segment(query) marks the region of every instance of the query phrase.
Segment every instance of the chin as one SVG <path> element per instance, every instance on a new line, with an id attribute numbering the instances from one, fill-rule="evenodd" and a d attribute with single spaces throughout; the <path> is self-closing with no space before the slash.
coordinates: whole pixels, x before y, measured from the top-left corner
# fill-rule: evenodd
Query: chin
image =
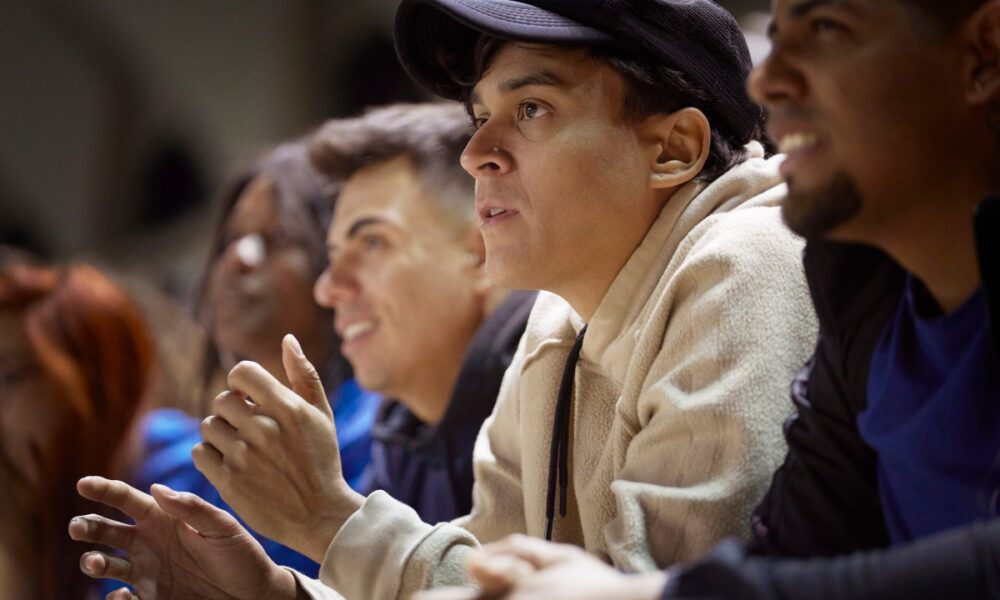
<path id="1" fill-rule="evenodd" d="M 359 386 L 366 390 L 382 394 L 387 396 L 388 378 L 385 373 L 380 372 L 369 369 L 360 368 L 352 365 L 354 372 L 354 377 Z"/>
<path id="2" fill-rule="evenodd" d="M 781 208 L 782 219 L 793 232 L 807 239 L 826 237 L 841 239 L 838 235 L 856 219 L 862 208 L 861 196 L 852 178 L 845 173 L 837 172 L 824 184 L 806 187 L 793 180 L 788 181 L 788 195 Z"/>

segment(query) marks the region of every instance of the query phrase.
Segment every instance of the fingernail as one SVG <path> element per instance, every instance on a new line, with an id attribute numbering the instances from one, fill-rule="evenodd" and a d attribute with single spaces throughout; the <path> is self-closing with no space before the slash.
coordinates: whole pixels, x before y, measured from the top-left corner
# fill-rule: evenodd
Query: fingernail
<path id="1" fill-rule="evenodd" d="M 85 557 L 82 565 L 85 572 L 89 574 L 94 574 L 98 572 L 98 569 L 103 561 L 103 558 L 97 554 L 90 554 Z"/>
<path id="2" fill-rule="evenodd" d="M 160 484 L 156 484 L 162 495 L 170 499 L 178 499 L 179 495 L 175 491 L 168 487 Z"/>

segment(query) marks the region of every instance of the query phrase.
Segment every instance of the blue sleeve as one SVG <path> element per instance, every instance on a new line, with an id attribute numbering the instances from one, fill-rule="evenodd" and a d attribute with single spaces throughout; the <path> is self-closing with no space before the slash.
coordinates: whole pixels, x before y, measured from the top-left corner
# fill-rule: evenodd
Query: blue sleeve
<path id="1" fill-rule="evenodd" d="M 345 382 L 334 394 L 331 402 L 336 426 L 344 478 L 352 488 L 360 493 L 364 493 L 368 479 L 366 472 L 372 459 L 372 450 L 371 431 L 381 399 L 381 395 L 361 389 L 354 379 Z"/>

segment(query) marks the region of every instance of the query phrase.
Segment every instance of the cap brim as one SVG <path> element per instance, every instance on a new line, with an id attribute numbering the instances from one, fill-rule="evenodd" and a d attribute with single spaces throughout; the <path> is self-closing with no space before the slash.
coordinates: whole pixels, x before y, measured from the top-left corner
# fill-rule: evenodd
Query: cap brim
<path id="1" fill-rule="evenodd" d="M 395 41 L 397 54 L 404 69 L 414 80 L 434 93 L 449 99 L 459 99 L 463 86 L 456 82 L 448 66 L 464 61 L 471 61 L 475 42 L 481 32 L 505 39 L 535 43 L 566 44 L 615 43 L 610 35 L 552 12 L 514 0 L 403 0 L 397 10 L 395 24 Z"/>

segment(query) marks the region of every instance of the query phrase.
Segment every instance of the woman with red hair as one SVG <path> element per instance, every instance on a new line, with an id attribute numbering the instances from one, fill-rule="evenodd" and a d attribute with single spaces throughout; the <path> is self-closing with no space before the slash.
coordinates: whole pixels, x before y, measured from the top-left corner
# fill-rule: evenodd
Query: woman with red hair
<path id="1" fill-rule="evenodd" d="M 72 516 L 97 511 L 75 493 L 75 483 L 81 476 L 98 473 L 121 477 L 125 442 L 149 386 L 155 358 L 152 340 L 139 309 L 112 281 L 92 267 L 80 265 L 54 269 L 17 265 L 0 269 L 0 520 L 0 597 L 77 600 L 92 597 L 96 588 L 78 569 L 78 550 L 66 534 L 66 524 Z"/>

